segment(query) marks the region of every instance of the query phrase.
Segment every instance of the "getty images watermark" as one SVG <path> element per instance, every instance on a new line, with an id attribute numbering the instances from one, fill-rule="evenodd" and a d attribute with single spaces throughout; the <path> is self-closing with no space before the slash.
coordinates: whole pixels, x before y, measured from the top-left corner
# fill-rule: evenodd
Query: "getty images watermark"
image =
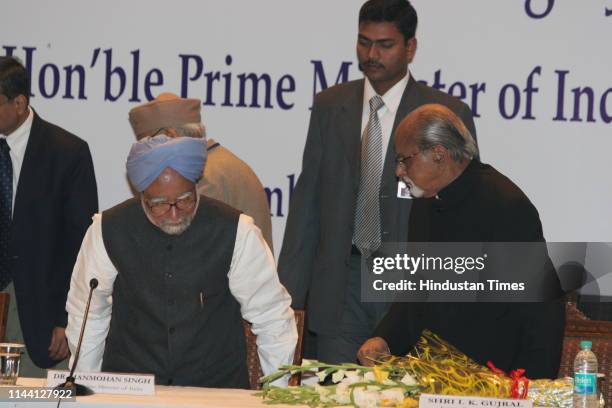
<path id="1" fill-rule="evenodd" d="M 598 297 L 598 301 L 612 301 L 612 243 L 555 243 L 533 242 L 526 243 L 506 242 L 485 243 L 481 242 L 466 243 L 387 243 L 369 257 L 362 257 L 361 270 L 361 289 L 362 300 L 368 302 L 394 301 L 409 302 L 543 302 L 562 298 L 566 293 L 574 292 Z"/>

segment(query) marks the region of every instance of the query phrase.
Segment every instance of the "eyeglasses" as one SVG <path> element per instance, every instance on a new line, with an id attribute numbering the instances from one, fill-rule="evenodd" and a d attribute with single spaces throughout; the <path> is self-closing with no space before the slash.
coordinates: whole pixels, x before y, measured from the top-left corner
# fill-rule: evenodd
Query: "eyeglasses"
<path id="1" fill-rule="evenodd" d="M 405 157 L 400 156 L 402 155 L 397 155 L 395 161 L 396 161 L 396 165 L 404 169 L 406 168 L 410 160 L 422 153 L 420 150 L 415 153 Z"/>
<path id="2" fill-rule="evenodd" d="M 175 200 L 174 202 L 162 201 L 158 201 L 154 199 L 150 199 L 144 198 L 144 201 L 151 213 L 155 216 L 160 216 L 164 215 L 169 212 L 172 207 L 176 207 L 177 210 L 186 211 L 192 210 L 195 206 L 197 200 L 194 192 L 188 192 Z"/>
<path id="3" fill-rule="evenodd" d="M 150 136 L 153 137 L 162 134 L 168 135 L 167 134 L 167 129 L 164 127 L 162 127 L 158 129 Z"/>

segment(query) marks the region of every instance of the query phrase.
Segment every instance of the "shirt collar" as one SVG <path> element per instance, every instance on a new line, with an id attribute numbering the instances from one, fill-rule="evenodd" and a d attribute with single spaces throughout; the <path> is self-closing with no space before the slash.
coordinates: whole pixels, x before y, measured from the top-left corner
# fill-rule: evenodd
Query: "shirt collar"
<path id="1" fill-rule="evenodd" d="M 382 98 L 386 108 L 390 113 L 395 114 L 399 106 L 401 99 L 410 77 L 410 73 L 408 71 L 405 76 L 399 81 L 383 95 L 380 97 Z M 364 104 L 369 107 L 369 100 L 377 94 L 367 77 L 365 78 L 364 99 Z"/>
<path id="2" fill-rule="evenodd" d="M 16 145 L 25 138 L 27 138 L 31 130 L 33 119 L 33 109 L 29 108 L 29 112 L 28 116 L 24 122 L 14 131 L 9 135 L 2 135 L 0 136 L 6 138 L 7 142 L 12 151 L 14 150 Z"/>

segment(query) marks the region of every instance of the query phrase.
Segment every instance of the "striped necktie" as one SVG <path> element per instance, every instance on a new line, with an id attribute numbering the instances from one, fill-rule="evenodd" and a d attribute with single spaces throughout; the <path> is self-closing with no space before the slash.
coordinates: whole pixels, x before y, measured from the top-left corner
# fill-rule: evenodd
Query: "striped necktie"
<path id="1" fill-rule="evenodd" d="M 379 195 L 383 164 L 382 128 L 377 113 L 380 108 L 384 106 L 384 102 L 380 96 L 376 95 L 369 100 L 370 111 L 369 118 L 362 140 L 361 151 L 361 172 L 358 197 L 355 215 L 355 224 L 353 242 L 365 257 L 378 249 L 381 243 L 381 228 Z"/>
<path id="2" fill-rule="evenodd" d="M 5 138 L 0 138 L 0 290 L 3 290 L 11 281 L 11 277 L 9 269 L 9 261 L 8 256 L 9 238 L 12 214 L 13 178 L 13 171 L 11 158 L 9 153 L 10 149 Z"/>

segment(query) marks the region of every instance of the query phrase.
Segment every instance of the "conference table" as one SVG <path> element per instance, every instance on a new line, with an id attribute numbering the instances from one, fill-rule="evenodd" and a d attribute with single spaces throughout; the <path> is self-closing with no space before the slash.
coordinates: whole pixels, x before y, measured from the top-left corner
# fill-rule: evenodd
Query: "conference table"
<path id="1" fill-rule="evenodd" d="M 156 396 L 142 396 L 99 394 L 76 398 L 76 401 L 61 403 L 61 407 L 70 408 L 93 407 L 100 408 L 104 407 L 117 408 L 158 408 L 162 407 L 201 408 L 232 408 L 271 407 L 262 402 L 261 397 L 253 396 L 256 391 L 239 389 L 222 389 L 172 386 L 156 386 Z M 5 401 L 0 402 L 0 408 L 16 407 L 21 408 L 25 407 L 40 408 L 57 407 L 57 401 L 51 402 L 9 402 Z M 46 379 L 20 378 L 17 383 L 18 386 L 35 387 L 46 387 Z M 274 407 L 288 408 L 288 405 L 274 405 Z"/>

